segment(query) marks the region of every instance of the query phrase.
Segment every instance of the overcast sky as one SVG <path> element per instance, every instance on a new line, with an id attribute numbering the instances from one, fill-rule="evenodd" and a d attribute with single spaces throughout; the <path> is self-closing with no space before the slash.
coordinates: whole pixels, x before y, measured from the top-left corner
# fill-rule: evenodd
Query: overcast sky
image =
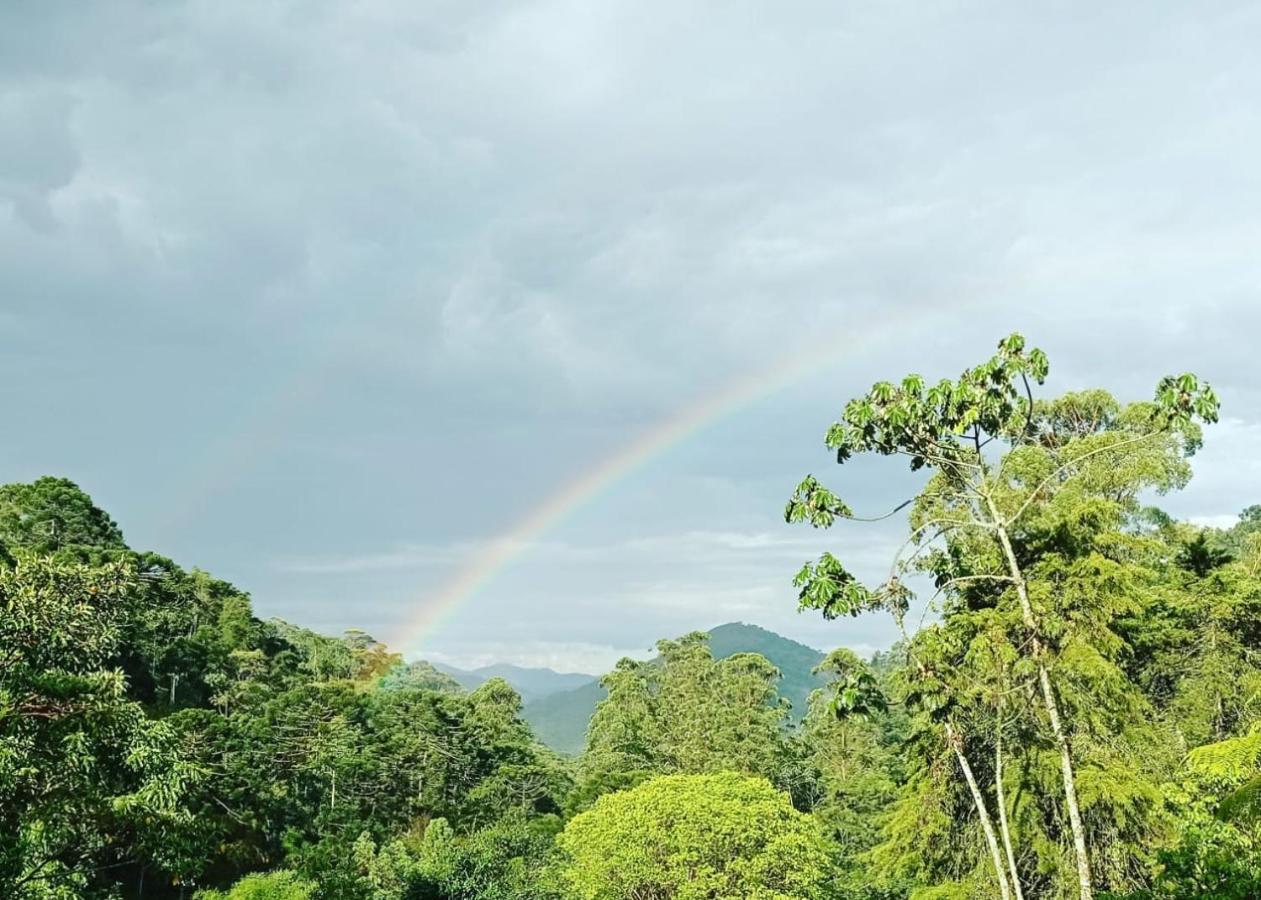
<path id="1" fill-rule="evenodd" d="M 68 475 L 115 515 L 130 543 L 206 569 L 251 592 L 257 610 L 331 632 L 358 625 L 389 641 L 532 510 L 644 435 L 739 384 L 769 384 L 563 516 L 409 651 L 464 664 L 503 660 L 596 672 L 660 637 L 734 620 L 753 621 L 821 648 L 887 646 L 892 630 L 879 618 L 830 623 L 796 611 L 790 575 L 825 546 L 876 573 L 900 524 L 813 534 L 781 523 L 783 500 L 806 471 L 824 475 L 861 511 L 888 509 L 916 483 L 891 460 L 833 467 L 820 438 L 845 400 L 880 377 L 953 375 L 1017 328 L 1051 355 L 1051 391 L 1098 384 L 1143 399 L 1165 372 L 1195 369 L 1219 388 L 1227 421 L 1210 431 L 1192 488 L 1163 502 L 1178 514 L 1220 521 L 1261 498 L 1261 400 L 1256 381 L 1261 291 L 1261 6 L 1251 3 L 1030 4 L 946 2 L 496 2 L 380 0 L 65 3 L 9 0 L 0 5 L 0 338 L 4 419 L 0 481 Z M 820 360 L 783 385 L 774 378 L 803 353 Z"/>

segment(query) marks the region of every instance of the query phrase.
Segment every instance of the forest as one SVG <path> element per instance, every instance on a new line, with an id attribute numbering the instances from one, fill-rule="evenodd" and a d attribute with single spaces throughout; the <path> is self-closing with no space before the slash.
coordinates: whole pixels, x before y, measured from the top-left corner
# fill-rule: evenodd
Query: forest
<path id="1" fill-rule="evenodd" d="M 661 640 L 652 660 L 623 660 L 607 675 L 580 753 L 549 749 L 526 724 L 518 692 L 497 677 L 467 691 L 447 675 L 358 631 L 335 637 L 255 615 L 248 593 L 206 572 L 127 544 L 120 526 L 72 481 L 54 476 L 0 487 L 0 898 L 172 898 L 210 900 L 867 900 L 1258 898 L 1261 884 L 1261 506 L 1246 504 L 1232 527 L 1202 527 L 1162 512 L 1161 499 L 1183 487 L 1220 411 L 1213 389 L 1191 373 L 1162 378 L 1149 398 L 1123 402 L 1102 388 L 1044 395 L 1048 358 L 1013 334 L 988 358 L 952 379 L 882 381 L 846 403 L 825 436 L 828 464 L 868 454 L 921 475 L 914 497 L 890 496 L 887 509 L 854 511 L 821 477 L 786 474 L 786 527 L 835 528 L 836 550 L 783 575 L 786 601 L 835 621 L 836 648 L 818 664 L 818 686 L 797 710 L 784 699 L 778 668 L 757 652 L 716 656 L 702 631 Z M 844 530 L 892 516 L 905 519 L 904 541 L 875 583 L 846 567 Z M 845 621 L 859 615 L 888 617 L 902 638 L 870 659 L 846 649 Z"/>

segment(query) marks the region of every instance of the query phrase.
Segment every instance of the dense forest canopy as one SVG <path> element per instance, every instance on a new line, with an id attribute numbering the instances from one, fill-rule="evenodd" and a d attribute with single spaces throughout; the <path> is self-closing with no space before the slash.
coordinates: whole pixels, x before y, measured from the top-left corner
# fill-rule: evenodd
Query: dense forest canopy
<path id="1" fill-rule="evenodd" d="M 880 584 L 864 584 L 829 553 L 797 574 L 801 605 L 828 615 L 889 614 L 904 638 L 870 660 L 838 648 L 816 664 L 813 691 L 759 654 L 728 652 L 703 632 L 662 640 L 652 661 L 624 660 L 605 677 L 582 753 L 566 757 L 541 744 L 525 721 L 521 696 L 500 677 L 468 689 L 426 662 L 407 660 L 362 631 L 335 638 L 254 615 L 248 594 L 209 574 L 127 545 L 119 525 L 71 481 L 50 477 L 0 488 L 0 896 L 19 898 L 176 898 L 284 900 L 839 898 L 1247 898 L 1261 893 L 1261 507 L 1249 505 L 1227 530 L 1180 523 L 1152 504 L 1190 479 L 1192 460 L 1218 410 L 1212 390 L 1189 374 L 1161 381 L 1154 400 L 1125 404 L 1100 389 L 1040 398 L 1049 362 L 1015 335 L 957 380 L 881 382 L 848 405 L 825 439 L 840 463 L 862 452 L 903 457 L 927 477 L 915 498 L 890 497 L 890 508 L 908 517 L 906 540 Z M 786 518 L 820 527 L 863 527 L 840 496 L 809 476 L 791 497 Z M 906 620 L 915 601 L 933 610 L 924 628 Z"/>

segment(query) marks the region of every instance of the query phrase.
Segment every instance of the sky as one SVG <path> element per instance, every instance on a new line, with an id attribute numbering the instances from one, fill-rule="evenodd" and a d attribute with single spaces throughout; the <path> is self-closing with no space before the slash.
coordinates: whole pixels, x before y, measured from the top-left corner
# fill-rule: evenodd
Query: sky
<path id="1" fill-rule="evenodd" d="M 1214 383 L 1225 419 L 1208 432 L 1191 487 L 1159 502 L 1176 514 L 1218 524 L 1261 497 L 1261 396 L 1255 375 L 1261 318 L 1261 7 L 1251 3 L 689 2 L 174 1 L 73 4 L 10 0 L 0 5 L 0 368 L 4 421 L 0 481 L 66 475 L 115 516 L 130 543 L 210 571 L 251 593 L 256 611 L 331 633 L 359 626 L 407 653 L 467 666 L 502 661 L 595 673 L 665 637 L 734 620 L 756 623 L 820 648 L 888 646 L 893 629 L 878 616 L 835 622 L 797 611 L 791 576 L 804 560 L 830 548 L 864 575 L 886 568 L 901 522 L 815 532 L 782 523 L 783 501 L 806 472 L 824 477 L 860 513 L 885 511 L 911 495 L 917 480 L 890 459 L 834 466 L 821 437 L 849 397 L 909 370 L 937 379 L 989 356 L 998 337 L 1019 329 L 1051 356 L 1050 392 L 1102 385 L 1126 399 L 1148 398 L 1160 375 L 1192 369 Z"/>

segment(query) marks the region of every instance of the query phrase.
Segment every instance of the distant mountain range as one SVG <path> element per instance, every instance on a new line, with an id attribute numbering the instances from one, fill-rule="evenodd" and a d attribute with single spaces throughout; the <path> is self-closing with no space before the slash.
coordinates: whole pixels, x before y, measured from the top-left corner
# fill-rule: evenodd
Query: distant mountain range
<path id="1" fill-rule="evenodd" d="M 468 671 L 435 664 L 435 668 L 449 675 L 469 691 L 493 677 L 501 677 L 516 688 L 524 702 L 524 716 L 542 742 L 562 753 L 577 753 L 583 749 L 589 719 L 607 693 L 596 676 L 498 664 Z M 762 654 L 781 671 L 780 694 L 791 703 L 794 721 L 804 715 L 808 694 L 823 683 L 811 672 L 825 656 L 821 652 L 760 627 L 743 623 L 728 623 L 709 631 L 711 651 L 717 659 L 743 652 Z"/>
<path id="2" fill-rule="evenodd" d="M 466 690 L 472 691 L 492 678 L 499 677 L 513 686 L 526 704 L 557 694 L 566 692 L 597 681 L 597 676 L 578 673 L 559 673 L 549 668 L 530 668 L 501 663 L 470 670 L 465 670 L 434 662 L 434 668 L 452 677 Z"/>

